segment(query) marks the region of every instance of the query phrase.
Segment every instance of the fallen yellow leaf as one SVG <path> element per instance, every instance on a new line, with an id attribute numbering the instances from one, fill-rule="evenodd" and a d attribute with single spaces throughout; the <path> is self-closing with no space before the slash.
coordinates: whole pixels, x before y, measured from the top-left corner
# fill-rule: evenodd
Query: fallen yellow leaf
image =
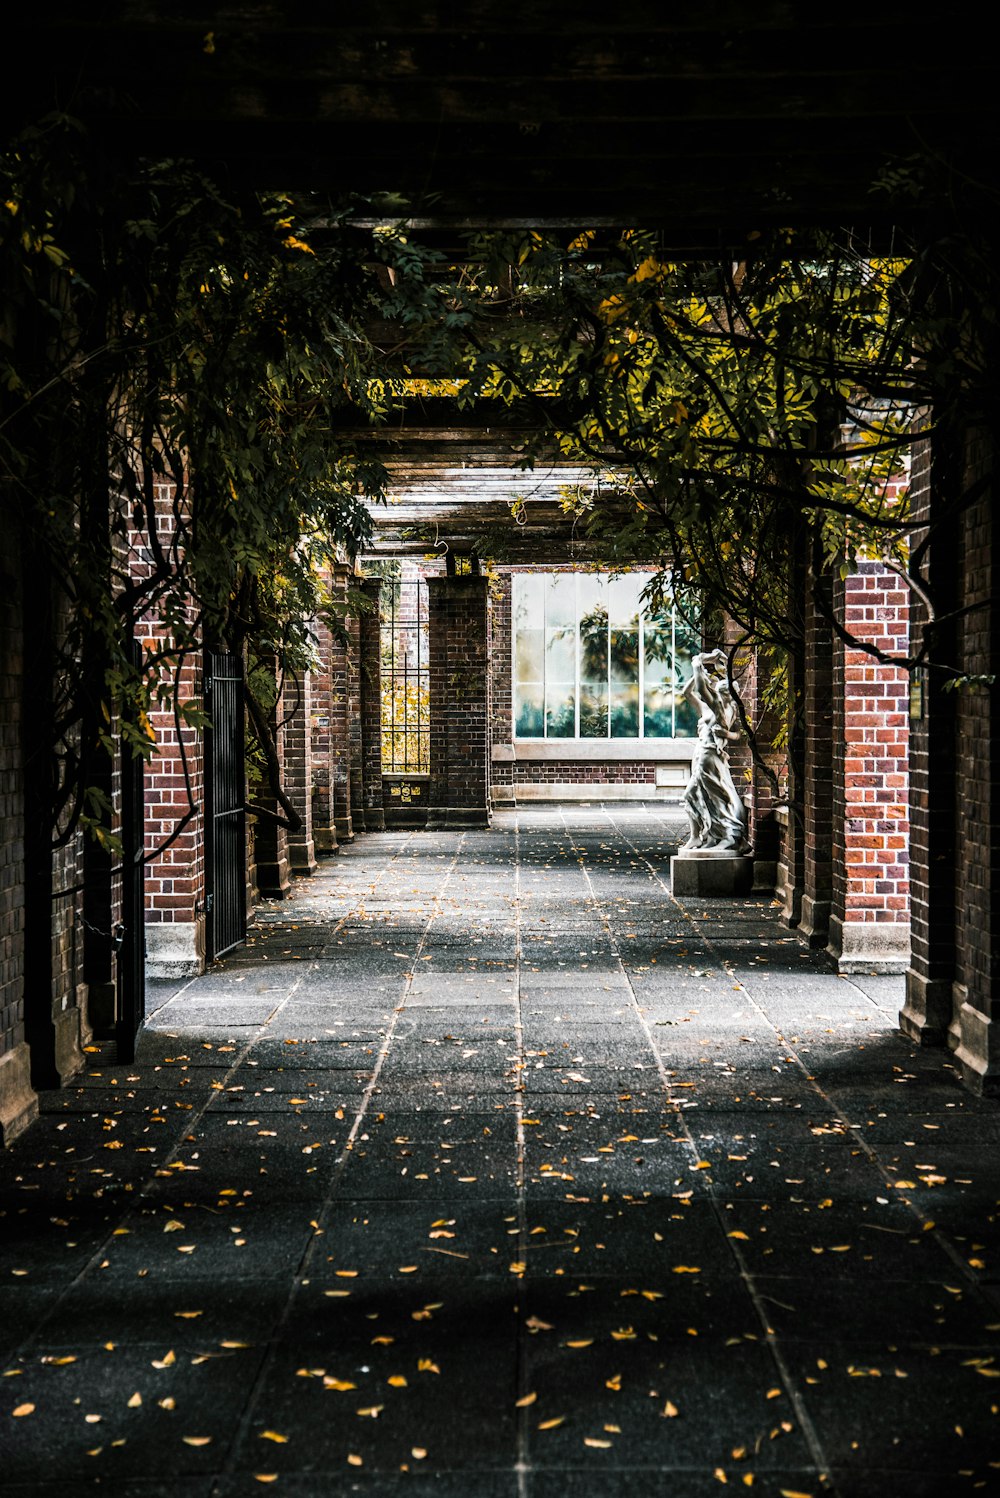
<path id="1" fill-rule="evenodd" d="M 288 1442 L 289 1437 L 276 1431 L 267 1429 L 261 1432 L 259 1438 L 269 1440 L 276 1443 L 284 1444 Z"/>
<path id="2" fill-rule="evenodd" d="M 12 1415 L 17 1418 L 28 1416 L 35 1411 L 36 1406 L 32 1403 L 23 1403 L 14 1408 Z"/>
<path id="3" fill-rule="evenodd" d="M 210 1443 L 212 1439 L 210 1436 L 185 1436 L 181 1438 L 185 1444 L 196 1447 L 203 1447 Z"/>
<path id="4" fill-rule="evenodd" d="M 522 1408 L 527 1407 L 535 1403 L 537 1399 L 537 1392 L 531 1392 L 516 1401 L 515 1408 Z"/>
<path id="5" fill-rule="evenodd" d="M 547 1430 L 555 1428 L 564 1423 L 566 1416 L 560 1416 L 539 1423 L 538 1430 Z"/>

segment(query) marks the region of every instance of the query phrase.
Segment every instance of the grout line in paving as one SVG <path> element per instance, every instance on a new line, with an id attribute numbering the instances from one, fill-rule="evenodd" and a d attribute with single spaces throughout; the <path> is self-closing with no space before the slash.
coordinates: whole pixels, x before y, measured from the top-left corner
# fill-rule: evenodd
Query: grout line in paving
<path id="1" fill-rule="evenodd" d="M 518 1260 L 526 1269 L 529 1241 L 528 1237 L 525 1166 L 524 1079 L 526 1070 L 521 991 L 522 942 L 520 897 L 521 893 L 521 877 L 520 823 L 515 819 L 514 854 L 515 858 L 514 909 L 515 931 L 516 990 L 515 1015 L 516 1045 L 519 1067 L 515 1098 L 516 1142 L 516 1182 L 518 1233 Z M 518 1498 L 528 1498 L 530 1473 L 528 1425 L 528 1407 L 516 1407 L 516 1449 L 515 1472 Z M 519 1313 L 516 1325 L 516 1397 L 518 1401 L 527 1395 L 527 1344 L 524 1315 Z M 527 1288 L 522 1268 L 521 1281 L 522 1293 Z M 524 1312 L 519 1299 L 518 1312 Z"/>
<path id="2" fill-rule="evenodd" d="M 790 1370 L 779 1342 L 772 1329 L 764 1304 L 745 1259 L 736 1243 L 729 1237 L 718 1199 L 713 1195 L 710 1199 L 719 1229 L 736 1262 L 742 1280 L 754 1306 L 765 1340 L 812 1456 L 820 1482 L 827 1484 L 827 1491 L 836 1492 L 831 1466 L 805 1401 Z M 695 1157 L 700 1153 L 684 1116 L 684 1111 L 670 1101 L 671 1089 L 667 1069 L 646 1018 L 639 1005 L 621 957 L 620 949 L 606 913 L 601 906 L 609 939 L 627 981 L 638 1020 L 644 1031 L 655 1058 L 661 1081 L 678 1125 Z M 681 907 L 650 861 L 636 846 L 632 838 L 617 825 L 612 816 L 611 821 L 616 833 L 635 855 L 645 863 L 652 877 L 674 903 Z M 586 865 L 581 857 L 581 863 L 586 873 Z"/>
<path id="3" fill-rule="evenodd" d="M 431 910 L 415 950 L 399 1002 L 394 1006 L 393 1015 L 359 1104 L 350 1130 L 330 1176 L 325 1199 L 316 1212 L 314 1231 L 292 1276 L 291 1286 L 281 1315 L 271 1333 L 267 1347 L 245 1401 L 242 1413 L 226 1452 L 213 1493 L 217 1491 L 217 1482 L 232 1476 L 236 1455 L 243 1447 L 264 1389 L 265 1381 L 273 1362 L 276 1346 L 302 1286 L 308 1283 L 308 1274 L 316 1242 L 324 1234 L 334 1203 L 334 1196 L 349 1160 L 380 1076 L 414 977 L 415 966 L 433 923 L 439 914 L 444 893 L 460 857 L 465 838 L 464 832 L 458 840 L 439 890 L 432 897 Z M 397 849 L 386 869 L 405 853 L 412 839 L 411 833 Z M 344 923 L 340 920 L 330 934 L 330 940 Z"/>

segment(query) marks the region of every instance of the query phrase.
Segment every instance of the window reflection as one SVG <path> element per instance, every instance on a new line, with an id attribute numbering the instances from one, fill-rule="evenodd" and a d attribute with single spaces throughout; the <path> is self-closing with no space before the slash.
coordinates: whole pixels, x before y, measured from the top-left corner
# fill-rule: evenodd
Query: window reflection
<path id="1" fill-rule="evenodd" d="M 513 576 L 514 674 L 514 730 L 517 738 L 605 738 L 688 737 L 696 732 L 695 714 L 681 692 L 690 672 L 690 658 L 700 647 L 699 636 L 668 607 L 655 611 L 642 605 L 642 592 L 653 573 L 635 572 L 616 576 L 598 573 L 532 573 Z"/>

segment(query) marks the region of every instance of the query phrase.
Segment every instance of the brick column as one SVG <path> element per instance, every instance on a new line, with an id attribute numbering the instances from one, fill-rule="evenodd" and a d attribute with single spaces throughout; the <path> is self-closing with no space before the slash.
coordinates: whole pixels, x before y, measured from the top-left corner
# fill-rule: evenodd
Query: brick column
<path id="1" fill-rule="evenodd" d="M 994 496 L 991 484 L 961 517 L 961 597 L 965 609 L 957 624 L 960 667 L 973 681 L 956 692 L 954 758 L 957 771 L 955 865 L 957 955 L 951 1036 L 966 1084 L 978 1092 L 1000 1095 L 1000 686 L 975 683 L 975 678 L 995 677 L 1000 659 L 1000 548 L 993 546 Z M 962 449 L 961 492 L 967 493 L 977 482 L 995 473 L 995 445 L 992 433 L 981 429 L 968 435 Z"/>
<path id="2" fill-rule="evenodd" d="M 8 1144 L 36 1118 L 39 1104 L 30 1079 L 30 1055 L 25 1034 L 25 789 L 21 749 L 24 648 L 20 571 L 17 565 L 19 541 L 7 512 L 0 506 L 0 729 L 0 1146 Z"/>
<path id="3" fill-rule="evenodd" d="M 317 867 L 312 822 L 312 776 L 311 719 L 312 676 L 310 671 L 303 671 L 297 680 L 287 681 L 284 695 L 289 707 L 284 733 L 285 767 L 284 782 L 289 799 L 302 820 L 302 828 L 288 833 L 288 856 L 291 869 L 297 874 L 312 875 Z"/>
<path id="4" fill-rule="evenodd" d="M 834 650 L 833 835 L 833 903 L 830 921 L 830 948 L 841 972 L 872 971 L 905 972 L 909 961 L 908 778 L 908 728 L 909 686 L 906 672 L 883 665 L 861 650 L 850 650 L 839 640 Z M 907 654 L 909 591 L 900 578 L 875 562 L 863 562 L 856 573 L 836 584 L 834 602 L 838 615 L 853 634 L 894 655 Z"/>
<path id="5" fill-rule="evenodd" d="M 156 747 L 146 775 L 145 810 L 145 847 L 148 860 L 145 883 L 147 973 L 151 977 L 193 976 L 205 970 L 205 767 L 203 735 L 191 726 L 178 725 L 171 710 L 150 713 Z M 176 689 L 180 700 L 198 700 L 202 694 L 202 664 L 200 658 L 189 654 L 179 666 Z M 146 622 L 139 627 L 140 637 L 155 641 L 159 626 Z M 194 813 L 174 840 L 169 841 L 181 820 L 194 804 Z M 188 780 L 191 788 L 190 803 L 187 791 Z"/>
<path id="6" fill-rule="evenodd" d="M 832 898 L 832 833 L 833 643 L 831 629 L 820 603 L 833 603 L 830 578 L 820 575 L 812 564 L 807 575 L 804 612 L 802 801 L 801 805 L 803 840 L 802 893 L 799 929 L 812 946 L 827 946 Z"/>
<path id="7" fill-rule="evenodd" d="M 380 609 L 381 579 L 370 578 L 361 583 L 361 592 L 367 606 L 359 611 L 359 672 L 361 747 L 361 779 L 366 831 L 381 831 L 385 828 L 382 777 L 381 710 L 381 658 Z"/>
<path id="8" fill-rule="evenodd" d="M 910 722 L 910 852 L 911 954 L 904 1007 L 899 1015 L 902 1032 L 920 1044 L 944 1044 L 952 1021 L 954 980 L 956 972 L 956 879 L 955 858 L 957 782 L 955 748 L 957 696 L 943 690 L 945 676 L 931 667 L 916 683 L 917 698 Z M 910 487 L 913 518 L 930 520 L 952 495 L 957 481 L 954 451 L 939 437 L 915 442 Z M 941 611 L 950 611 L 959 595 L 959 526 L 942 526 L 929 553 L 929 579 Z M 934 656 L 941 663 L 957 660 L 957 641 L 954 626 L 937 634 Z M 925 621 L 923 605 L 914 604 L 914 629 Z M 922 543 L 924 531 L 913 535 L 914 549 Z"/>
<path id="9" fill-rule="evenodd" d="M 347 660 L 348 666 L 347 690 L 348 702 L 349 787 L 352 824 L 355 834 L 365 832 L 367 828 L 366 811 L 364 799 L 364 756 L 362 710 L 361 647 L 361 609 L 355 602 L 346 621 L 348 636 Z M 354 592 L 360 587 L 360 580 L 354 580 Z"/>
<path id="10" fill-rule="evenodd" d="M 310 728 L 311 790 L 312 826 L 315 852 L 320 856 L 338 851 L 331 782 L 331 701 L 332 637 L 328 625 L 320 619 L 316 623 L 317 649 L 317 662 L 311 674 Z"/>
<path id="11" fill-rule="evenodd" d="M 284 827 L 266 817 L 257 816 L 254 825 L 254 857 L 257 887 L 261 896 L 274 899 L 284 899 L 291 889 L 288 832 Z M 285 691 L 279 693 L 269 716 L 269 722 L 274 739 L 279 765 L 284 767 L 286 759 Z M 256 799 L 264 809 L 284 815 L 266 783 L 259 791 Z"/>
<path id="12" fill-rule="evenodd" d="M 490 745 L 488 704 L 489 626 L 486 579 L 472 576 L 429 577 L 430 747 L 430 802 L 427 829 L 488 827 L 491 816 L 490 787 Z"/>
<path id="13" fill-rule="evenodd" d="M 352 842 L 354 835 L 351 802 L 350 693 L 351 660 L 347 635 L 347 596 L 353 572 L 347 564 L 336 564 L 330 578 L 330 594 L 337 607 L 336 616 L 343 628 L 330 632 L 330 715 L 329 761 L 331 809 L 338 842 Z"/>

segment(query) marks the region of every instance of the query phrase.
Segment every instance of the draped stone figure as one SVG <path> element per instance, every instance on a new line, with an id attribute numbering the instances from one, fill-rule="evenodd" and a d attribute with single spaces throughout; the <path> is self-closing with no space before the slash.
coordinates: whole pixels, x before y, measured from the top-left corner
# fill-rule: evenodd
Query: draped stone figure
<path id="1" fill-rule="evenodd" d="M 747 811 L 733 780 L 728 757 L 728 743 L 738 741 L 740 735 L 731 727 L 736 715 L 736 705 L 725 674 L 726 655 L 722 649 L 696 654 L 692 662 L 692 675 L 683 692 L 698 712 L 698 740 L 684 801 L 691 828 L 689 840 L 681 849 L 681 856 L 742 855 L 747 849 Z"/>

